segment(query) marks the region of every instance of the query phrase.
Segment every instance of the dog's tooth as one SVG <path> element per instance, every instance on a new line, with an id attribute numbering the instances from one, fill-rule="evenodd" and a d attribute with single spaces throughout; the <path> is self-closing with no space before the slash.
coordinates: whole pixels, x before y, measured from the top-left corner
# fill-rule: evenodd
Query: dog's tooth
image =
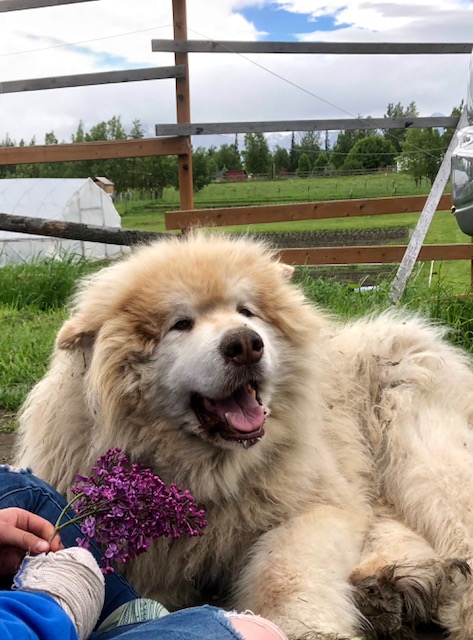
<path id="1" fill-rule="evenodd" d="M 249 394 L 253 397 L 255 398 L 256 396 L 256 391 L 250 383 L 247 383 L 246 385 L 246 389 Z"/>

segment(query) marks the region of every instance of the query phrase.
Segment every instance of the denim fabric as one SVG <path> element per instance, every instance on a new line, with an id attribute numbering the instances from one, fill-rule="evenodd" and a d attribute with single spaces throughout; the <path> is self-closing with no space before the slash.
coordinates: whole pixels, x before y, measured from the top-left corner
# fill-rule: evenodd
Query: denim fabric
<path id="1" fill-rule="evenodd" d="M 28 470 L 14 470 L 8 465 L 2 465 L 0 469 L 0 509 L 10 507 L 17 507 L 25 509 L 41 516 L 54 524 L 57 520 L 66 503 L 63 497 L 47 484 L 35 476 Z M 119 606 L 138 597 L 138 595 L 118 572 L 105 576 L 105 602 L 99 622 L 100 623 Z M 64 528 L 61 532 L 61 538 L 65 547 L 77 546 L 76 538 L 83 537 L 78 525 L 74 523 Z M 96 545 L 89 548 L 100 565 L 102 554 L 99 547 Z M 73 512 L 66 514 L 66 520 L 73 516 Z"/>
<path id="2" fill-rule="evenodd" d="M 243 640 L 241 635 L 234 629 L 222 610 L 208 605 L 175 612 L 153 621 L 116 628 L 103 634 L 93 633 L 90 640 L 226 640 Z"/>

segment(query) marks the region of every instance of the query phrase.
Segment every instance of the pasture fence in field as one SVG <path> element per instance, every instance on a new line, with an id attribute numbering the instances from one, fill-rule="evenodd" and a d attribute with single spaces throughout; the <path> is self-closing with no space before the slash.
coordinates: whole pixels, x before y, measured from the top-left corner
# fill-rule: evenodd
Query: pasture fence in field
<path id="1" fill-rule="evenodd" d="M 407 55 L 471 54 L 473 43 L 365 43 L 303 42 L 223 42 L 188 39 L 186 0 L 172 0 L 174 39 L 151 41 L 152 52 L 174 52 L 174 65 L 170 66 L 2 82 L 2 94 L 115 83 L 173 79 L 175 83 L 176 109 L 176 124 L 156 124 L 156 137 L 142 139 L 0 148 L 0 165 L 5 165 L 170 155 L 178 156 L 180 210 L 166 213 L 166 230 L 184 230 L 195 224 L 230 225 L 246 225 L 261 221 L 266 222 L 315 219 L 332 217 L 347 218 L 357 215 L 375 215 L 386 213 L 422 212 L 418 226 L 409 246 L 331 247 L 283 249 L 282 259 L 297 264 L 322 264 L 401 263 L 397 286 L 400 296 L 415 260 L 471 260 L 473 290 L 473 245 L 469 243 L 423 246 L 425 235 L 435 210 L 451 208 L 451 201 L 442 193 L 448 178 L 446 171 L 448 153 L 428 198 L 409 197 L 302 203 L 287 205 L 254 206 L 198 210 L 194 208 L 192 176 L 192 136 L 262 132 L 333 131 L 363 129 L 401 129 L 424 127 L 459 127 L 462 117 L 450 116 L 383 118 L 361 118 L 257 122 L 191 123 L 188 53 L 241 54 L 256 54 Z M 2 0 L 0 12 L 22 10 L 98 0 Z M 15 222 L 12 216 L 0 216 L 0 227 L 8 217 L 8 230 L 15 230 Z M 29 223 L 23 218 L 16 231 L 26 231 Z M 62 234 L 79 232 L 61 229 Z"/>

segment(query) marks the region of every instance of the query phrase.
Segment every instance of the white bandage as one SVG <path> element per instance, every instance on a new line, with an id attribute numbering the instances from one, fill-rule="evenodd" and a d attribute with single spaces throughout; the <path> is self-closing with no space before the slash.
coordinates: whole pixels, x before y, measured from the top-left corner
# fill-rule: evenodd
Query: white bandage
<path id="1" fill-rule="evenodd" d="M 95 626 L 103 606 L 105 590 L 104 583 L 104 577 L 91 553 L 79 546 L 51 553 L 34 556 L 26 556 L 17 574 L 14 579 L 13 588 L 18 590 L 45 593 L 53 597 L 70 617 L 76 628 L 80 640 L 84 640 L 89 637 Z"/>

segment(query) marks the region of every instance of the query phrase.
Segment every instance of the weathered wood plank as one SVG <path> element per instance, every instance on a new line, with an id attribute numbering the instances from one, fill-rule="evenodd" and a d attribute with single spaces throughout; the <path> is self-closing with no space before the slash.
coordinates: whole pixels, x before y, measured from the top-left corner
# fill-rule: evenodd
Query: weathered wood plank
<path id="1" fill-rule="evenodd" d="M 453 135 L 438 171 L 437 175 L 432 185 L 431 190 L 423 208 L 415 229 L 400 265 L 391 287 L 389 298 L 391 302 L 397 304 L 400 300 L 408 280 L 411 274 L 419 252 L 424 241 L 440 199 L 451 174 L 451 158 L 453 151 L 457 144 L 457 134 L 460 129 L 468 124 L 468 120 L 467 109 L 465 108 L 462 113 L 457 125 L 456 131 Z"/>
<path id="2" fill-rule="evenodd" d="M 0 213 L 0 229 L 8 231 L 76 240 L 96 242 L 103 242 L 109 244 L 128 246 L 136 244 L 147 243 L 167 236 L 170 234 L 93 225 L 81 223 L 68 222 Z"/>
<path id="3" fill-rule="evenodd" d="M 36 163 L 56 162 L 141 157 L 185 154 L 189 152 L 189 146 L 187 138 L 179 137 L 172 137 L 168 138 L 149 138 L 137 140 L 127 140 L 77 143 L 54 145 L 37 145 L 21 147 L 0 147 L 0 165 L 10 165 Z"/>
<path id="4" fill-rule="evenodd" d="M 174 124 L 156 124 L 155 129 L 156 136 L 167 135 L 206 135 L 240 133 L 271 132 L 356 130 L 361 129 L 391 129 L 435 127 L 456 127 L 460 116 L 431 116 L 433 117 L 403 118 L 332 119 L 281 121 L 250 122 L 206 123 Z"/>
<path id="5" fill-rule="evenodd" d="M 173 78 L 181 78 L 185 77 L 185 69 L 184 65 L 176 65 L 171 66 L 124 70 L 72 75 L 19 80 L 3 82 L 1 84 L 1 94 L 20 92 L 66 88 L 128 82 L 132 82 Z"/>
<path id="6" fill-rule="evenodd" d="M 279 252 L 283 262 L 298 265 L 334 265 L 357 264 L 384 264 L 401 262 L 406 250 L 406 246 L 396 245 L 389 246 L 325 247 L 302 249 L 294 248 L 284 249 Z M 473 259 L 473 243 L 453 244 L 424 245 L 416 258 L 420 261 L 443 260 L 443 261 Z"/>
<path id="7" fill-rule="evenodd" d="M 96 1 L 98 0 L 1 0 L 0 5 L 0 12 L 12 11 L 39 8 L 62 5 L 84 2 Z"/>
<path id="8" fill-rule="evenodd" d="M 214 226 L 245 225 L 270 222 L 286 222 L 290 221 L 332 218 L 345 218 L 357 216 L 420 212 L 425 204 L 426 196 L 405 196 L 401 197 L 325 201 L 275 205 L 221 208 L 217 209 L 205 209 L 185 211 L 173 211 L 165 213 L 165 221 L 166 229 L 185 229 L 196 226 Z M 439 211 L 451 208 L 451 195 L 443 195 L 438 206 Z"/>
<path id="9" fill-rule="evenodd" d="M 256 41 L 220 41 L 198 40 L 176 41 L 165 39 L 152 39 L 152 52 L 163 52 L 236 53 L 262 53 L 266 54 L 275 53 L 298 54 L 339 54 L 358 55 L 362 54 L 379 55 L 391 54 L 395 55 L 426 54 L 471 54 L 473 43 L 367 43 L 353 42 L 349 43 L 335 42 L 278 42 Z"/>

